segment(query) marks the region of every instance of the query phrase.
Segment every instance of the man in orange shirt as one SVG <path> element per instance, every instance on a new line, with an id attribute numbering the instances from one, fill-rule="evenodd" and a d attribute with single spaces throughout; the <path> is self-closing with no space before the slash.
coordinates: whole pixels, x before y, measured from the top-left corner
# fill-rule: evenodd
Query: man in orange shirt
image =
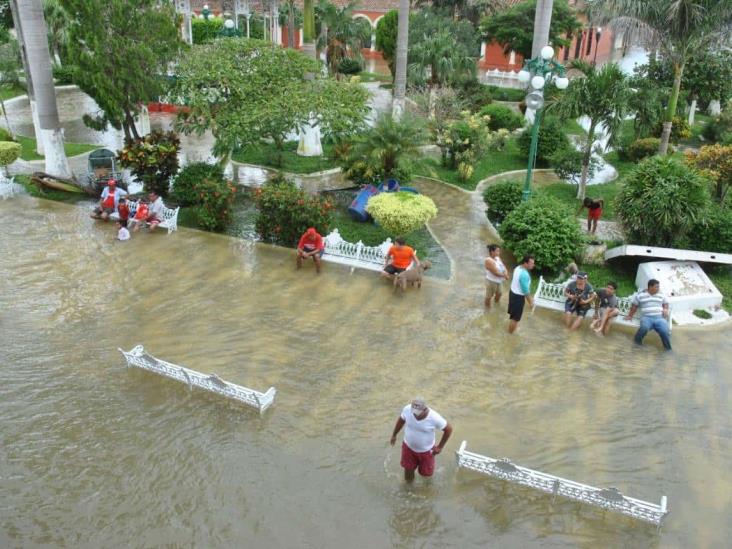
<path id="1" fill-rule="evenodd" d="M 404 238 L 399 237 L 395 240 L 395 244 L 390 248 L 386 255 L 386 261 L 385 266 L 382 272 L 382 276 L 392 279 L 397 275 L 407 269 L 414 260 L 415 267 L 419 267 L 420 263 L 412 247 L 407 246 Z"/>

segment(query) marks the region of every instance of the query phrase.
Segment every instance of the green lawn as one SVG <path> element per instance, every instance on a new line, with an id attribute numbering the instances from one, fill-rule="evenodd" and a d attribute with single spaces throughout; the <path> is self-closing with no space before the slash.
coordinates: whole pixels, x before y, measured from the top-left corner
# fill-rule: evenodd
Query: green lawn
<path id="1" fill-rule="evenodd" d="M 586 131 L 582 127 L 576 120 L 571 118 L 566 120 L 562 121 L 562 128 L 566 134 L 571 135 L 586 135 Z"/>
<path id="2" fill-rule="evenodd" d="M 333 220 L 332 227 L 338 228 L 340 235 L 346 240 L 350 242 L 355 242 L 362 241 L 365 245 L 374 246 L 382 244 L 388 238 L 394 238 L 394 236 L 373 223 L 367 222 L 365 223 L 354 221 L 350 216 L 345 209 L 337 209 L 334 215 Z M 410 234 L 406 238 L 408 245 L 414 248 L 419 258 L 424 259 L 430 259 L 429 250 L 435 248 L 435 242 L 428 230 L 424 228 Z"/>
<path id="3" fill-rule="evenodd" d="M 615 182 L 595 185 L 588 185 L 586 195 L 592 198 L 602 198 L 605 202 L 602 218 L 604 220 L 614 220 L 614 200 L 620 189 L 620 185 Z M 575 212 L 579 207 L 580 201 L 576 199 L 577 186 L 559 182 L 561 183 L 557 183 L 537 184 L 542 193 L 552 196 L 568 206 Z M 582 216 L 586 216 L 587 212 L 583 211 Z"/>
<path id="4" fill-rule="evenodd" d="M 362 83 L 373 82 L 392 83 L 392 78 L 390 74 L 375 73 L 369 72 L 361 72 L 357 74 L 358 75 Z"/>
<path id="5" fill-rule="evenodd" d="M 613 281 L 618 284 L 617 295 L 624 297 L 628 296 L 636 292 L 635 282 L 635 278 L 637 267 L 625 268 L 621 265 L 611 265 L 606 263 L 602 265 L 584 264 L 580 265 L 580 269 L 588 273 L 588 279 L 595 289 L 601 288 L 606 286 L 608 282 Z"/>
<path id="6" fill-rule="evenodd" d="M 418 162 L 415 170 L 415 174 L 442 180 L 469 190 L 474 190 L 481 180 L 493 175 L 508 171 L 526 169 L 527 159 L 519 150 L 516 139 L 509 139 L 503 151 L 490 151 L 475 165 L 472 177 L 466 181 L 460 181 L 456 170 L 445 168 L 437 158 L 425 157 Z"/>
<path id="7" fill-rule="evenodd" d="M 303 157 L 297 155 L 298 142 L 289 142 L 284 145 L 284 150 L 281 154 L 281 164 L 278 160 L 278 152 L 274 145 L 265 143 L 245 148 L 235 152 L 232 157 L 234 161 L 265 166 L 298 174 L 306 174 L 336 168 L 336 164 L 332 159 L 332 144 L 323 144 L 324 156 L 316 157 Z"/>
<path id="8" fill-rule="evenodd" d="M 4 101 L 27 93 L 25 89 L 19 86 L 0 86 L 0 99 Z"/>
<path id="9" fill-rule="evenodd" d="M 728 266 L 718 266 L 714 267 L 709 267 L 705 269 L 706 273 L 723 296 L 722 307 L 728 312 L 732 314 L 732 269 Z"/>
<path id="10" fill-rule="evenodd" d="M 38 187 L 30 181 L 30 176 L 26 175 L 14 175 L 14 182 L 23 185 L 28 193 L 32 196 L 60 202 L 74 203 L 80 201 L 89 199 L 88 195 L 84 193 L 78 193 L 66 192 Z"/>
<path id="11" fill-rule="evenodd" d="M 20 158 L 27 161 L 38 160 L 44 159 L 44 157 L 36 153 L 36 139 L 34 138 L 20 136 L 16 136 L 15 138 L 17 142 L 21 144 L 22 149 Z M 65 143 L 64 147 L 67 157 L 75 156 L 84 153 L 97 149 L 99 145 L 71 143 Z"/>
<path id="12" fill-rule="evenodd" d="M 520 102 L 525 99 L 527 93 L 526 90 L 514 88 L 508 88 L 491 85 L 487 85 L 493 100 L 498 101 Z"/>

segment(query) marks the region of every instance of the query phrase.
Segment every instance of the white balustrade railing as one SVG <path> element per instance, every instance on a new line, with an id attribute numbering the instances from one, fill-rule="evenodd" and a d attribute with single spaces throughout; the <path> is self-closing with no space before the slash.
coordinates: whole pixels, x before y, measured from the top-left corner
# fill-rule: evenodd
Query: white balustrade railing
<path id="1" fill-rule="evenodd" d="M 385 263 L 386 254 L 392 245 L 392 241 L 389 237 L 385 242 L 378 246 L 365 246 L 362 241 L 355 243 L 349 242 L 343 239 L 337 229 L 335 229 L 324 238 L 324 243 L 325 247 L 324 251 L 323 260 L 371 270 L 382 270 Z"/>
<path id="2" fill-rule="evenodd" d="M 128 366 L 134 366 L 178 381 L 187 384 L 190 389 L 196 387 L 240 402 L 255 408 L 261 413 L 273 404 L 276 393 L 275 387 L 271 387 L 264 393 L 224 381 L 215 374 L 205 374 L 158 359 L 145 351 L 142 345 L 138 345 L 128 352 L 118 349 L 124 356 Z"/>
<path id="3" fill-rule="evenodd" d="M 503 87 L 520 88 L 525 88 L 526 84 L 520 82 L 518 78 L 518 71 L 502 71 L 498 69 L 489 69 L 485 71 L 483 81 L 487 84 L 499 85 Z"/>
<path id="4" fill-rule="evenodd" d="M 8 178 L 0 173 L 0 196 L 4 199 L 11 198 L 16 195 L 21 194 L 25 192 L 24 186 L 14 183 L 14 177 Z"/>
<path id="5" fill-rule="evenodd" d="M 664 517 L 668 514 L 667 497 L 663 495 L 659 505 L 625 496 L 615 487 L 598 488 L 537 471 L 514 464 L 505 458 L 497 459 L 466 451 L 466 441 L 463 441 L 457 453 L 457 467 L 474 471 L 485 475 L 531 488 L 556 496 L 560 496 L 618 513 L 655 525 L 660 529 Z"/>

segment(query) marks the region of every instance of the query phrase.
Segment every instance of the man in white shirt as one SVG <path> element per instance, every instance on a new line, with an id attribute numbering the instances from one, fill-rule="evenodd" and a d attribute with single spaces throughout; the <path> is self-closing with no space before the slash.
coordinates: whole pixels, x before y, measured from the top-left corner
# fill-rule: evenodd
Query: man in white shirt
<path id="1" fill-rule="evenodd" d="M 437 412 L 428 408 L 423 398 L 418 397 L 404 407 L 395 425 L 390 442 L 391 446 L 395 444 L 397 435 L 406 423 L 406 426 L 401 456 L 401 465 L 404 469 L 406 482 L 414 481 L 414 472 L 416 468 L 421 476 L 430 477 L 434 473 L 435 461 L 434 456 L 441 452 L 451 435 L 453 429 L 451 425 Z M 438 445 L 435 445 L 435 430 L 442 430 L 443 434 Z"/>
<path id="2" fill-rule="evenodd" d="M 152 231 L 164 220 L 163 211 L 164 205 L 162 199 L 154 190 L 149 193 L 150 206 L 147 221 L 150 231 Z"/>

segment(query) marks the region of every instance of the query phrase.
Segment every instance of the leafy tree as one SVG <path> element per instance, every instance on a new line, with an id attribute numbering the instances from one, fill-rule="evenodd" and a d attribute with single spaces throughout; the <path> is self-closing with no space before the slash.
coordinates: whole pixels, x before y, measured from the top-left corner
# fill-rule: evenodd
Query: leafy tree
<path id="1" fill-rule="evenodd" d="M 505 52 L 515 51 L 527 59 L 531 57 L 533 38 L 533 31 L 537 0 L 528 0 L 515 5 L 504 11 L 490 17 L 486 17 L 481 21 L 480 28 L 484 38 L 489 42 L 494 41 L 503 45 Z M 571 37 L 581 29 L 582 25 L 576 16 L 576 11 L 569 6 L 567 0 L 554 0 L 553 9 L 549 34 L 549 43 L 556 47 L 568 47 L 571 43 Z"/>
<path id="2" fill-rule="evenodd" d="M 580 60 L 572 62 L 572 67 L 583 76 L 572 79 L 568 88 L 560 94 L 555 103 L 548 108 L 563 118 L 577 118 L 583 115 L 589 117 L 589 126 L 583 147 L 582 174 L 579 185 L 577 198 L 584 199 L 593 148 L 597 127 L 602 126 L 608 138 L 608 145 L 613 145 L 618 137 L 626 112 L 631 91 L 626 77 L 618 65 L 614 63 L 605 64 L 600 68 Z"/>
<path id="3" fill-rule="evenodd" d="M 556 152 L 551 158 L 550 162 L 553 167 L 555 174 L 562 180 L 578 185 L 580 182 L 585 171 L 584 161 L 585 157 L 584 153 L 573 148 L 573 146 Z M 592 178 L 597 169 L 597 161 L 591 156 L 589 165 L 587 169 L 586 175 L 588 179 Z"/>
<path id="4" fill-rule="evenodd" d="M 303 20 L 303 12 L 299 8 L 294 0 L 285 0 L 282 5 L 282 10 L 280 13 L 280 25 L 287 27 L 288 45 L 289 48 L 295 48 L 295 30 L 298 28 L 302 28 Z"/>
<path id="5" fill-rule="evenodd" d="M 569 140 L 558 120 L 552 117 L 546 117 L 542 122 L 539 130 L 536 160 L 538 164 L 547 165 L 555 154 L 560 151 L 571 147 Z M 517 142 L 524 157 L 528 158 L 530 150 L 531 136 L 531 128 L 528 127 L 520 134 Z"/>
<path id="6" fill-rule="evenodd" d="M 522 200 L 523 182 L 507 180 L 492 184 L 487 187 L 483 194 L 483 199 L 486 205 L 486 215 L 491 222 L 499 224 L 505 219 L 505 217 L 521 204 Z"/>
<path id="7" fill-rule="evenodd" d="M 687 150 L 685 160 L 688 165 L 704 172 L 713 182 L 713 197 L 720 203 L 724 202 L 728 191 L 732 183 L 732 145 L 723 146 L 719 144 L 708 146 L 704 146 L 697 152 Z"/>
<path id="8" fill-rule="evenodd" d="M 19 47 L 16 40 L 10 40 L 7 42 L 0 44 L 0 86 L 14 86 L 19 85 L 20 72 L 22 67 Z M 0 106 L 2 109 L 6 125 L 12 134 L 12 130 L 3 99 L 0 96 Z"/>
<path id="9" fill-rule="evenodd" d="M 467 20 L 473 25 L 477 25 L 480 18 L 486 15 L 493 15 L 505 9 L 509 3 L 507 0 L 416 0 L 415 5 L 423 10 L 428 7 L 445 14 L 450 18 L 457 20 Z"/>
<path id="10" fill-rule="evenodd" d="M 395 60 L 397 36 L 398 24 L 398 10 L 391 10 L 378 21 L 376 28 L 376 42 L 375 46 L 376 50 L 380 52 L 387 63 L 393 78 L 395 74 Z"/>
<path id="11" fill-rule="evenodd" d="M 625 31 L 643 38 L 647 45 L 655 49 L 659 49 L 665 59 L 669 60 L 673 66 L 673 83 L 664 118 L 663 131 L 659 147 L 659 153 L 664 155 L 667 151 L 684 71 L 690 59 L 699 52 L 705 51 L 727 38 L 732 22 L 732 3 L 722 0 L 645 0 L 641 2 L 634 0 L 593 0 L 590 4 L 591 8 L 600 20 L 614 20 L 619 31 Z"/>
<path id="12" fill-rule="evenodd" d="M 258 143 L 262 139 L 270 138 L 281 151 L 286 138 L 291 131 L 303 128 L 308 124 L 313 112 L 326 135 L 341 136 L 360 128 L 368 109 L 366 102 L 368 95 L 361 86 L 316 78 L 310 81 L 305 78 L 319 71 L 319 62 L 297 51 L 259 40 L 223 38 L 213 43 L 194 47 L 178 66 L 176 83 L 173 92 L 187 108 L 179 114 L 175 127 L 181 132 L 200 134 L 209 129 L 215 138 L 214 154 L 226 158 L 236 149 Z"/>
<path id="13" fill-rule="evenodd" d="M 74 82 L 100 106 L 101 112 L 95 116 L 84 115 L 86 125 L 101 131 L 109 124 L 118 129 L 123 129 L 126 138 L 139 138 L 133 121 L 141 105 L 157 99 L 166 89 L 166 74 L 170 64 L 176 59 L 181 45 L 175 10 L 171 4 L 161 4 L 155 0 L 60 0 L 61 5 L 70 16 L 68 48 L 68 61 L 75 66 Z"/>
<path id="14" fill-rule="evenodd" d="M 367 21 L 360 18 L 354 19 L 353 12 L 356 2 L 351 2 L 343 7 L 339 7 L 326 0 L 320 3 L 316 11 L 316 17 L 321 27 L 321 32 L 316 44 L 319 51 L 326 51 L 326 61 L 330 74 L 336 76 L 338 75 L 338 67 L 343 60 L 349 58 L 361 60 L 361 50 L 371 36 L 371 28 Z"/>
<path id="15" fill-rule="evenodd" d="M 68 31 L 70 19 L 68 14 L 62 5 L 60 0 L 43 0 L 44 14 L 48 29 L 48 40 L 52 55 L 56 64 L 61 65 L 66 56 L 66 50 L 69 38 Z"/>
<path id="16" fill-rule="evenodd" d="M 177 174 L 179 166 L 178 155 L 180 148 L 180 140 L 174 132 L 154 131 L 141 138 L 125 140 L 125 146 L 118 153 L 118 158 L 122 167 L 129 168 L 134 176 L 143 183 L 146 190 L 153 191 L 162 196 L 167 196 L 171 179 Z"/>

